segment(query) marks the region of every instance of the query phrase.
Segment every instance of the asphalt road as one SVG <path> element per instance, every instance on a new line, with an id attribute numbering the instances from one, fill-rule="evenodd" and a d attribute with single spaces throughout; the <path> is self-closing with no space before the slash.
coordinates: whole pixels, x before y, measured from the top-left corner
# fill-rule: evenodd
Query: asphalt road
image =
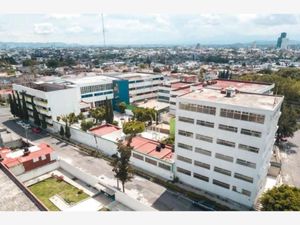
<path id="1" fill-rule="evenodd" d="M 192 204 L 192 201 L 181 194 L 170 191 L 164 187 L 141 177 L 135 176 L 132 181 L 126 184 L 126 193 L 147 205 L 149 205 L 161 211 L 203 211 L 204 209 Z M 82 152 L 77 148 L 64 142 L 62 142 L 52 137 L 45 132 L 38 134 L 32 133 L 29 129 L 28 134 L 28 139 L 34 142 L 39 143 L 44 142 L 48 144 L 56 151 L 57 155 L 73 165 L 92 175 L 97 176 L 105 182 L 116 187 L 116 180 L 113 175 L 111 166 L 103 159 L 92 157 Z M 0 123 L 12 131 L 25 138 L 25 130 L 17 124 L 15 119 L 11 115 L 8 109 L 0 108 Z"/>
<path id="2" fill-rule="evenodd" d="M 281 176 L 282 174 L 282 180 L 284 184 L 293 185 L 300 188 L 300 130 L 299 130 L 295 133 L 293 138 L 288 138 L 288 139 L 287 143 L 286 143 L 283 151 L 281 151 L 282 165 Z"/>

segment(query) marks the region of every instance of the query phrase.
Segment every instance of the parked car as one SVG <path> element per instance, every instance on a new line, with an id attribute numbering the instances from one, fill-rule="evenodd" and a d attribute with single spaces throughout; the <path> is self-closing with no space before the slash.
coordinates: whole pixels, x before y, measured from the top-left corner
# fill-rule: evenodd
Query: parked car
<path id="1" fill-rule="evenodd" d="M 35 127 L 33 129 L 32 127 L 32 132 L 37 134 L 41 133 L 41 128 Z"/>

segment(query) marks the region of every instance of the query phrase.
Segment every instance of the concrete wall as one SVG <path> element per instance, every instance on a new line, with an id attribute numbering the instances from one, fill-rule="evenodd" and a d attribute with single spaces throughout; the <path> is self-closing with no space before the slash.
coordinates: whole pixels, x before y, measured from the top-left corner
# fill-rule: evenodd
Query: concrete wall
<path id="1" fill-rule="evenodd" d="M 46 166 L 40 167 L 38 168 L 27 172 L 17 176 L 17 177 L 21 182 L 25 182 L 32 179 L 40 176 L 47 173 L 57 169 L 58 167 L 59 169 L 59 163 L 57 161 L 50 164 L 44 165 Z M 14 172 L 13 170 L 12 172 Z"/>
<path id="2" fill-rule="evenodd" d="M 111 156 L 111 155 L 116 153 L 117 151 L 117 147 L 115 143 L 111 141 L 95 135 L 90 133 L 85 132 L 81 130 L 71 127 L 70 129 L 71 135 L 71 139 L 96 149 L 106 154 Z M 55 132 L 59 132 L 61 126 L 65 127 L 64 126 L 64 125 L 55 121 L 53 123 L 53 131 Z"/>

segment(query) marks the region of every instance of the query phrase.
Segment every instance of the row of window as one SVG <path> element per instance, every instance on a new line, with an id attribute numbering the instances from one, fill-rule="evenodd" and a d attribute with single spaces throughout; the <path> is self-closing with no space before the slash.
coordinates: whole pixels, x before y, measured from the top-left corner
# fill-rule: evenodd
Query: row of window
<path id="1" fill-rule="evenodd" d="M 264 115 L 246 112 L 244 112 L 236 110 L 232 110 L 221 108 L 220 112 L 220 116 L 235 119 L 253 122 L 263 124 L 265 119 Z M 188 103 L 184 103 L 180 102 L 179 105 L 179 109 L 195 112 L 205 113 L 207 114 L 216 115 L 216 107 L 213 107 L 195 104 Z"/>
<path id="2" fill-rule="evenodd" d="M 256 167 L 256 163 L 255 163 L 245 160 L 237 158 L 236 160 L 236 164 L 237 164 L 248 167 L 255 169 Z M 222 154 L 216 153 L 214 157 L 225 161 L 232 162 L 233 162 L 233 157 L 227 156 Z M 200 167 L 207 169 L 210 169 L 210 165 L 206 163 L 201 162 L 196 160 L 194 160 L 194 165 Z M 182 161 L 189 164 L 192 164 L 193 160 L 187 157 L 181 156 L 182 155 L 177 155 L 177 160 Z M 231 176 L 231 171 L 230 174 Z"/>
<path id="3" fill-rule="evenodd" d="M 94 92 L 103 91 L 107 90 L 112 89 L 112 84 L 101 84 L 103 85 L 99 85 L 85 86 L 80 88 L 81 92 L 81 94 L 84 94 Z"/>
<path id="4" fill-rule="evenodd" d="M 95 96 L 99 96 L 104 95 L 113 94 L 113 91 L 108 91 L 104 92 L 100 92 L 92 94 L 87 94 L 81 95 L 81 98 L 87 98 Z"/>
<path id="5" fill-rule="evenodd" d="M 256 131 L 242 128 L 241 130 L 241 134 L 248 135 L 248 136 L 261 137 L 261 132 Z M 236 133 L 238 132 L 238 128 L 233 126 L 223 125 L 225 124 L 219 124 L 218 128 L 221 130 L 224 130 Z M 196 123 L 198 125 L 207 127 L 214 128 L 214 123 L 206 121 L 201 120 L 197 120 Z M 179 121 L 187 123 L 194 124 L 194 119 L 186 117 L 179 116 L 178 119 Z"/>
<path id="6" fill-rule="evenodd" d="M 239 111 L 235 110 L 230 110 L 221 108 L 220 115 L 220 116 L 224 117 L 229 118 L 246 121 L 258 123 L 263 124 L 265 119 L 265 117 L 264 115 L 252 113 Z"/>
<path id="7" fill-rule="evenodd" d="M 230 184 L 214 179 L 213 180 L 212 182 L 213 184 L 226 189 L 230 189 Z M 205 176 L 195 172 L 193 172 L 193 177 L 200 180 L 207 182 L 209 182 L 209 177 Z M 232 191 L 245 195 L 249 197 L 251 196 L 251 192 L 247 190 L 243 189 L 242 188 L 241 192 L 237 191 L 237 187 L 236 186 L 232 186 Z M 192 172 L 188 170 L 184 169 L 180 167 L 177 167 L 177 172 L 180 173 L 190 176 L 192 175 Z M 225 170 L 217 167 L 215 167 L 217 171 L 221 171 L 223 173 L 227 173 L 229 172 Z M 242 174 L 238 174 L 235 178 L 240 179 L 240 175 Z"/>
<path id="8" fill-rule="evenodd" d="M 157 162 L 157 161 L 147 157 L 141 156 L 143 155 L 137 154 L 133 152 L 132 155 L 132 157 L 146 162 L 152 165 L 154 165 L 166 170 L 171 171 L 171 166 L 165 164 L 160 162 Z M 145 161 L 144 159 L 145 158 Z"/>
<path id="9" fill-rule="evenodd" d="M 180 109 L 194 112 L 198 112 L 208 114 L 215 115 L 216 113 L 216 107 L 213 107 L 201 105 L 196 104 L 184 103 L 179 103 L 179 107 Z"/>
<path id="10" fill-rule="evenodd" d="M 159 86 L 159 84 L 155 84 L 153 85 L 149 85 L 137 87 L 133 87 L 129 89 L 130 91 L 135 90 L 143 89 L 147 88 L 151 88 Z"/>
<path id="11" fill-rule="evenodd" d="M 237 143 L 229 141 L 223 139 L 217 138 L 216 143 L 220 145 L 223 145 L 228 147 L 235 148 Z M 249 152 L 257 153 L 259 152 L 259 148 L 242 144 L 238 144 L 238 148 Z M 204 141 L 209 143 L 213 143 L 213 138 L 209 136 L 198 134 L 197 133 L 195 138 L 198 140 Z M 188 131 L 180 130 L 178 130 L 178 135 L 184 136 L 186 137 L 193 138 L 193 133 Z M 192 147 L 190 146 L 183 145 L 182 149 L 183 148 L 192 151 Z"/>

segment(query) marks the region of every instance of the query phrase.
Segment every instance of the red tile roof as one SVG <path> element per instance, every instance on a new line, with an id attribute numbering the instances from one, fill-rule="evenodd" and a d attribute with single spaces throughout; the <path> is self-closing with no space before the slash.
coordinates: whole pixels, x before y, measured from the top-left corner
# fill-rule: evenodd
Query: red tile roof
<path id="1" fill-rule="evenodd" d="M 5 148 L 0 149 L 0 154 L 3 159 L 5 159 L 1 162 L 4 164 L 9 168 L 13 167 L 17 165 L 22 164 L 25 162 L 33 160 L 34 158 L 38 158 L 52 153 L 53 151 L 53 150 L 48 144 L 42 143 L 37 146 L 41 149 L 33 152 L 31 152 L 25 156 L 23 155 L 19 157 L 13 158 L 11 158 L 7 157 L 7 154 L 13 152 L 10 150 L 11 149 Z"/>
<path id="2" fill-rule="evenodd" d="M 113 132 L 122 129 L 118 127 L 113 125 L 108 124 L 104 124 L 106 125 L 103 125 L 90 129 L 89 132 L 95 134 L 99 136 L 102 136 Z"/>

